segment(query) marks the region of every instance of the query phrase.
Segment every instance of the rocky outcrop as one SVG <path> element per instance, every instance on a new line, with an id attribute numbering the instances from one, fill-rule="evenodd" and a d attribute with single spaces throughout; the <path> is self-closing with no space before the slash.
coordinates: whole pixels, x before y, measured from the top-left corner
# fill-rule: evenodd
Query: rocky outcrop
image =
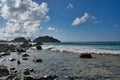
<path id="1" fill-rule="evenodd" d="M 80 55 L 80 58 L 85 58 L 89 59 L 92 58 L 92 55 L 88 53 L 84 53 Z"/>
<path id="2" fill-rule="evenodd" d="M 13 41 L 12 39 L 12 42 L 29 42 L 23 37 L 19 37 L 17 39 L 16 37 Z"/>
<path id="3" fill-rule="evenodd" d="M 61 42 L 59 40 L 52 37 L 46 36 L 43 36 L 39 37 L 32 41 L 35 42 Z"/>

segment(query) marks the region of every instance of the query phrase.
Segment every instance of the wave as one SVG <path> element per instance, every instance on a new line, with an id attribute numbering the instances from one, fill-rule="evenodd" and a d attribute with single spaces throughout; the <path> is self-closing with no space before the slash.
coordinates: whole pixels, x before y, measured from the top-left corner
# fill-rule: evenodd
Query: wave
<path id="1" fill-rule="evenodd" d="M 76 53 L 91 53 L 104 54 L 120 54 L 120 50 L 110 49 L 103 48 L 99 48 L 91 46 L 79 46 L 75 45 L 77 46 L 73 45 L 75 46 L 71 45 L 42 45 L 42 48 L 45 50 L 56 50 L 61 52 L 65 52 Z"/>

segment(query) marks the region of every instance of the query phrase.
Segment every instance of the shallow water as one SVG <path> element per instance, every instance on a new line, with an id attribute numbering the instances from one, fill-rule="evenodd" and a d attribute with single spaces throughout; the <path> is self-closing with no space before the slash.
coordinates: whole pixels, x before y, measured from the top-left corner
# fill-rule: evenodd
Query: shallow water
<path id="1" fill-rule="evenodd" d="M 33 76 L 35 78 L 39 78 L 45 76 L 51 75 L 55 75 L 59 77 L 59 79 L 57 80 L 71 80 L 69 79 L 74 78 L 74 80 L 86 80 L 90 79 L 95 80 L 105 80 L 107 79 L 112 80 L 116 80 L 120 78 L 120 56 L 102 55 L 94 55 L 93 53 L 94 58 L 90 59 L 80 59 L 79 56 L 81 54 L 73 53 L 68 53 L 56 51 L 42 50 L 37 50 L 29 49 L 28 51 L 19 55 L 18 56 L 16 52 L 10 54 L 12 55 L 9 56 L 5 56 L 1 58 L 0 59 L 0 64 L 3 64 L 11 68 L 11 67 L 15 67 L 16 69 L 19 73 L 19 77 L 23 80 L 24 76 L 23 73 L 26 68 L 33 69 L 36 71 L 33 74 L 31 71 L 31 76 Z M 26 53 L 30 55 L 30 57 L 28 57 L 28 60 L 22 60 L 22 55 Z M 36 63 L 32 61 L 35 59 L 43 59 L 43 62 L 39 63 Z M 15 61 L 10 62 L 9 60 L 10 58 L 14 58 L 18 59 Z M 17 61 L 18 60 L 22 61 L 20 65 L 17 65 Z"/>

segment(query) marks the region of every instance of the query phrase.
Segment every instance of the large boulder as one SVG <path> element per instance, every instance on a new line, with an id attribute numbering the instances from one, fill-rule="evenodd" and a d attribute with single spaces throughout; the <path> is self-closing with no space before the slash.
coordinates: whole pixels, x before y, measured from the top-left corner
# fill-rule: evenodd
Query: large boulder
<path id="1" fill-rule="evenodd" d="M 92 55 L 88 53 L 84 53 L 80 55 L 80 58 L 88 58 L 88 59 L 92 58 Z"/>
<path id="2" fill-rule="evenodd" d="M 0 65 L 0 77 L 4 77 L 10 75 L 10 71 L 9 70 L 6 66 Z"/>
<path id="3" fill-rule="evenodd" d="M 36 47 L 37 50 L 41 50 L 43 48 L 40 46 L 41 45 L 37 46 Z"/>

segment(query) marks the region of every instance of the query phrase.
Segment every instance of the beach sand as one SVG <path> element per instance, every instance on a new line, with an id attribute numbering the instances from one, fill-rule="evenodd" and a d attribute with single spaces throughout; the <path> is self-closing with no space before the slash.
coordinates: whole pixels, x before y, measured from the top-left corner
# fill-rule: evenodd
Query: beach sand
<path id="1" fill-rule="evenodd" d="M 44 76 L 50 76 L 54 75 L 58 76 L 57 80 L 119 80 L 120 78 L 120 56 L 118 55 L 112 55 L 108 54 L 104 55 L 100 54 L 92 54 L 93 58 L 89 59 L 85 59 L 78 57 L 81 55 L 77 53 L 70 53 L 57 51 L 43 50 L 36 50 L 30 49 L 25 52 L 18 55 L 18 53 L 16 52 L 11 52 L 11 55 L 1 57 L 0 59 L 0 63 L 2 66 L 2 64 L 9 67 L 9 68 L 13 68 L 14 67 L 17 72 L 18 77 L 22 79 L 20 80 L 23 80 L 26 75 L 24 75 L 25 69 L 32 69 L 35 71 L 31 72 L 30 71 L 30 76 L 32 76 L 34 78 L 40 78 Z M 23 54 L 27 54 L 31 55 L 27 57 L 29 59 L 27 60 L 23 60 L 22 57 Z M 42 62 L 34 62 L 35 59 L 42 59 Z M 10 58 L 15 58 L 16 60 L 14 61 L 10 61 Z M 17 63 L 18 59 L 21 63 L 18 65 Z"/>

